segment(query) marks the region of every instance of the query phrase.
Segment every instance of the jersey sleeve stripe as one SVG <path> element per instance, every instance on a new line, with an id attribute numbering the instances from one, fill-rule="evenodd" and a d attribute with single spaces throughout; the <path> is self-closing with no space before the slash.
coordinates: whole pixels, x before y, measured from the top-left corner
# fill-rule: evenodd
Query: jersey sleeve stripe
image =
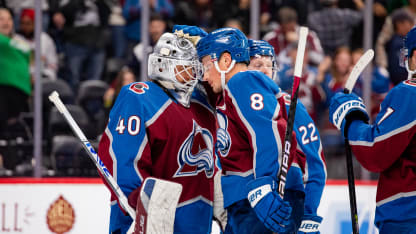
<path id="1" fill-rule="evenodd" d="M 375 204 L 377 205 L 375 206 L 380 206 L 389 202 L 396 200 L 400 198 L 407 197 L 416 196 L 416 191 L 411 191 L 413 192 L 409 192 L 399 193 L 385 199 L 381 200 Z"/>
<path id="2" fill-rule="evenodd" d="M 145 124 L 146 128 L 153 124 L 158 118 L 167 108 L 172 102 L 171 98 L 170 100 L 169 98 L 158 110 L 150 119 L 145 122 Z"/>
<path id="3" fill-rule="evenodd" d="M 390 138 L 393 136 L 406 131 L 410 129 L 414 126 L 416 125 L 416 120 L 415 120 L 411 122 L 410 123 L 403 126 L 387 133 L 376 137 L 371 142 L 371 139 L 367 140 L 351 140 L 349 141 L 351 145 L 362 146 L 372 147 L 374 144 L 385 140 Z"/>
<path id="4" fill-rule="evenodd" d="M 143 177 L 140 172 L 138 167 L 138 163 L 140 160 L 146 145 L 147 145 L 148 141 L 147 135 L 145 135 L 140 146 L 136 156 L 134 160 L 134 168 L 141 182 L 143 181 Z"/>
<path id="5" fill-rule="evenodd" d="M 110 130 L 109 131 L 108 124 L 105 130 L 105 133 L 109 140 L 109 150 L 108 150 L 113 163 L 112 168 L 112 175 L 115 181 L 117 181 L 117 159 L 114 152 L 112 144 L 113 142 L 113 137 Z"/>

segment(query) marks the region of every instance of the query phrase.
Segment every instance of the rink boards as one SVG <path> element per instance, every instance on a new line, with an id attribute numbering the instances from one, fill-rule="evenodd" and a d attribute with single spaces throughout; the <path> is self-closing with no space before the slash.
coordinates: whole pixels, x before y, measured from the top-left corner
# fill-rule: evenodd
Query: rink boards
<path id="1" fill-rule="evenodd" d="M 75 234 L 92 233 L 108 233 L 109 201 L 110 194 L 99 178 L 95 179 L 75 178 L 52 178 L 44 179 L 22 178 L 0 178 L 0 234 L 7 233 L 31 234 L 44 233 L 71 233 Z M 317 213 L 325 218 L 320 228 L 321 233 L 332 233 L 347 234 L 351 233 L 351 226 L 347 185 L 346 181 L 328 181 Z M 360 227 L 360 233 L 378 233 L 373 224 L 375 204 L 376 183 L 356 181 L 357 202 Z M 217 233 L 217 226 L 213 225 L 213 233 Z"/>

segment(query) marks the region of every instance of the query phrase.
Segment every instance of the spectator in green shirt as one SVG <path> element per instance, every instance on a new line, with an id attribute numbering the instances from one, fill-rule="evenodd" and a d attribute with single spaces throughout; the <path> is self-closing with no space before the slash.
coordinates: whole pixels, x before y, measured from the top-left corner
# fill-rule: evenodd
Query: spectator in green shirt
<path id="1" fill-rule="evenodd" d="M 31 82 L 29 70 L 30 58 L 30 48 L 28 44 L 15 38 L 13 32 L 13 22 L 11 14 L 9 10 L 4 8 L 0 8 L 0 137 L 7 132 L 7 127 L 15 123 L 17 118 L 21 112 L 28 110 L 28 98 L 31 94 Z"/>

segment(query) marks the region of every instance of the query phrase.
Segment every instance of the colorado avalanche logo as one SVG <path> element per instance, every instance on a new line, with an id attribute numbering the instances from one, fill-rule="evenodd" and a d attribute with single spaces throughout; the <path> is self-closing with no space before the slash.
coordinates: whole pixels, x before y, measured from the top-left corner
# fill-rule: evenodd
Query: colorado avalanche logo
<path id="1" fill-rule="evenodd" d="M 212 177 L 214 171 L 213 146 L 213 138 L 208 129 L 202 128 L 193 120 L 193 132 L 189 135 L 180 148 L 178 154 L 178 160 L 179 168 L 173 177 L 186 176 L 191 176 L 196 175 L 200 172 L 205 170 L 205 173 L 208 178 Z M 192 153 L 193 147 L 195 151 L 194 143 L 199 145 L 195 145 L 199 151 L 195 154 Z M 206 145 L 204 149 L 200 149 L 202 145 Z M 200 142 L 196 142 L 197 139 L 201 139 Z M 190 168 L 195 168 L 191 170 Z"/>
<path id="2" fill-rule="evenodd" d="M 130 85 L 129 89 L 138 94 L 144 94 L 146 89 L 147 91 L 149 88 L 149 87 L 146 83 L 140 82 L 136 82 L 138 83 L 134 83 Z"/>
<path id="3" fill-rule="evenodd" d="M 217 137 L 216 148 L 220 153 L 221 157 L 226 157 L 228 154 L 229 150 L 231 146 L 231 138 L 228 132 L 227 133 L 228 124 L 228 120 L 226 116 L 226 115 L 219 111 L 217 113 L 217 119 L 219 126 L 219 127 L 217 131 Z"/>

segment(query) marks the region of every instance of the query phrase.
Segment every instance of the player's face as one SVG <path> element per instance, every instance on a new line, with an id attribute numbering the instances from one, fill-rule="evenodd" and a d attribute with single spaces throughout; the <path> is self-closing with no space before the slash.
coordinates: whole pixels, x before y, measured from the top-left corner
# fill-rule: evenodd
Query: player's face
<path id="1" fill-rule="evenodd" d="M 210 85 L 215 93 L 219 93 L 222 91 L 221 82 L 221 78 L 220 74 L 216 69 L 214 63 L 209 55 L 202 58 L 202 63 L 204 68 L 204 72 L 203 81 L 207 81 Z"/>
<path id="2" fill-rule="evenodd" d="M 175 69 L 176 79 L 178 81 L 181 83 L 184 83 L 193 79 L 196 79 L 194 78 L 195 76 L 194 71 L 191 66 L 189 66 L 177 65 Z"/>
<path id="3" fill-rule="evenodd" d="M 272 78 L 273 72 L 273 63 L 270 56 L 254 56 L 252 57 L 251 58 L 250 63 L 248 67 L 249 70 L 255 70 L 263 72 L 266 75 L 271 78 Z"/>
<path id="4" fill-rule="evenodd" d="M 414 70 L 416 70 L 416 51 L 415 49 L 412 53 L 412 55 L 409 59 L 408 63 L 409 69 L 413 71 Z"/>

